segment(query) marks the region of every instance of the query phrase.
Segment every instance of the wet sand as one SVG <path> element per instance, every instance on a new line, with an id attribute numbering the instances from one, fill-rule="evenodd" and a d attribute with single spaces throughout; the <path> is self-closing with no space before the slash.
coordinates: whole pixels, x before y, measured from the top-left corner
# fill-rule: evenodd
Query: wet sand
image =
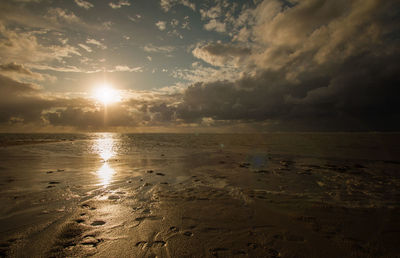
<path id="1" fill-rule="evenodd" d="M 0 223 L 1 228 L 0 255 L 14 257 L 80 257 L 84 256 L 107 257 L 397 257 L 400 253 L 400 169 L 399 149 L 396 145 L 399 135 L 271 135 L 180 135 L 132 136 L 101 134 L 88 140 L 50 143 L 32 146 L 12 146 L 0 148 L 1 200 Z"/>

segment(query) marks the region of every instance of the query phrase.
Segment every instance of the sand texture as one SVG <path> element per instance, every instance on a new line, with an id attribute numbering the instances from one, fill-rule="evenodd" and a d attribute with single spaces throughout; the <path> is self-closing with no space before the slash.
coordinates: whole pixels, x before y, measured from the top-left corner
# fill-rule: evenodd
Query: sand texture
<path id="1" fill-rule="evenodd" d="M 0 256 L 19 257 L 286 257 L 398 257 L 400 252 L 400 148 L 396 145 L 400 139 L 398 134 L 273 134 L 251 135 L 149 135 L 93 134 L 88 136 L 39 144 L 5 146 L 0 148 Z"/>

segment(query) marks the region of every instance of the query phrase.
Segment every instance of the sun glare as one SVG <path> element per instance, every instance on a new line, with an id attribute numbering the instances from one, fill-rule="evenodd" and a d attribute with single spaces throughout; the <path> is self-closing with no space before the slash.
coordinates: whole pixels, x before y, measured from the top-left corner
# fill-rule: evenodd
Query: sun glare
<path id="1" fill-rule="evenodd" d="M 121 98 L 117 91 L 112 88 L 109 84 L 104 83 L 99 85 L 98 85 L 94 91 L 94 98 L 98 101 L 106 105 L 113 103 L 118 102 L 122 99 Z"/>

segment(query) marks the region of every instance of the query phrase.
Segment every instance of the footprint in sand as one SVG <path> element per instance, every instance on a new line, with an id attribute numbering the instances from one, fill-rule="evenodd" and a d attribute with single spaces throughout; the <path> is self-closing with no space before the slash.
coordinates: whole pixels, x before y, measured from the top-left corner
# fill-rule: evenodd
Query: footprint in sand
<path id="1" fill-rule="evenodd" d="M 139 217 L 135 218 L 135 221 L 139 221 L 140 222 L 147 219 L 150 220 L 160 220 L 164 219 L 162 217 L 154 216 L 147 216 L 143 217 Z"/>
<path id="2" fill-rule="evenodd" d="M 140 213 L 147 214 L 151 213 L 151 210 L 148 208 L 145 209 Z"/>
<path id="3" fill-rule="evenodd" d="M 239 255 L 248 255 L 246 251 L 241 249 L 242 250 L 238 250 L 234 252 L 234 254 Z"/>
<path id="4" fill-rule="evenodd" d="M 165 246 L 166 244 L 166 242 L 164 241 L 159 240 L 159 241 L 150 242 L 144 241 L 140 241 L 135 244 L 135 246 L 140 248 L 142 249 L 154 247 L 152 248 L 160 248 Z"/>
<path id="5" fill-rule="evenodd" d="M 82 245 L 88 245 L 94 247 L 96 247 L 99 243 L 103 241 L 102 239 L 98 239 L 93 236 L 95 235 L 88 235 L 83 238 L 83 240 L 79 243 Z"/>
<path id="6" fill-rule="evenodd" d="M 76 219 L 75 222 L 80 223 L 82 223 L 86 220 L 80 219 Z"/>
<path id="7" fill-rule="evenodd" d="M 269 257 L 274 258 L 276 258 L 281 257 L 280 253 L 276 250 L 272 248 L 268 249 L 268 251 Z"/>
<path id="8" fill-rule="evenodd" d="M 117 200 L 121 198 L 117 195 L 111 195 L 107 198 L 110 200 Z"/>
<path id="9" fill-rule="evenodd" d="M 247 243 L 247 245 L 250 249 L 254 249 L 258 248 L 258 245 L 255 243 Z"/>
<path id="10" fill-rule="evenodd" d="M 164 241 L 154 241 L 151 245 L 152 247 L 159 248 L 165 246 L 166 242 Z"/>
<path id="11" fill-rule="evenodd" d="M 179 228 L 177 227 L 173 226 L 168 229 L 172 232 L 178 232 L 179 230 Z"/>
<path id="12" fill-rule="evenodd" d="M 53 243 L 55 244 L 52 249 L 53 251 L 58 252 L 59 252 L 66 249 L 68 250 L 76 246 L 81 236 L 85 229 L 81 224 L 72 223 L 68 223 L 63 226 L 61 230 L 57 236 L 56 241 Z"/>
<path id="13" fill-rule="evenodd" d="M 145 241 L 140 241 L 136 243 L 135 246 L 138 247 L 139 247 L 143 249 L 146 245 L 147 247 L 147 242 Z"/>
<path id="14" fill-rule="evenodd" d="M 95 221 L 94 221 L 90 224 L 93 226 L 100 226 L 105 224 L 106 222 L 105 221 L 97 220 Z"/>
<path id="15" fill-rule="evenodd" d="M 185 231 L 183 234 L 188 237 L 194 236 L 193 235 L 193 233 L 189 231 Z"/>
<path id="16" fill-rule="evenodd" d="M 136 222 L 132 227 L 136 227 L 140 225 L 143 221 L 148 220 L 162 220 L 163 218 L 164 217 L 152 216 L 145 216 L 141 217 L 138 217 L 133 220 Z"/>
<path id="17" fill-rule="evenodd" d="M 83 204 L 82 203 L 81 208 L 83 208 L 91 210 L 96 210 L 96 208 L 95 207 L 91 207 L 91 206 L 87 204 Z"/>
<path id="18" fill-rule="evenodd" d="M 285 233 L 281 234 L 278 233 L 273 236 L 273 238 L 277 240 L 281 240 L 293 242 L 303 242 L 306 240 L 301 236 L 289 233 Z"/>
<path id="19" fill-rule="evenodd" d="M 210 249 L 211 254 L 216 257 L 218 257 L 220 253 L 227 253 L 225 252 L 230 251 L 226 248 L 214 248 Z"/>
<path id="20" fill-rule="evenodd" d="M 7 257 L 7 254 L 9 250 L 10 244 L 8 243 L 0 243 L 0 257 Z"/>
<path id="21" fill-rule="evenodd" d="M 5 242 L 0 242 L 0 257 L 8 257 L 7 255 L 11 246 L 14 245 L 12 244 L 18 240 L 17 238 L 12 238 L 10 239 L 9 239 Z"/>

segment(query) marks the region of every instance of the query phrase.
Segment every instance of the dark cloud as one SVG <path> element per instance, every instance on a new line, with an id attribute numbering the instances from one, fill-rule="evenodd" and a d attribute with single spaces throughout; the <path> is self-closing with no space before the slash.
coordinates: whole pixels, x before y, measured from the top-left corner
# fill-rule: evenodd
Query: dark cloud
<path id="1" fill-rule="evenodd" d="M 28 75 L 32 75 L 32 72 L 28 69 L 26 68 L 22 65 L 18 64 L 14 62 L 6 64 L 1 64 L 0 66 L 0 70 L 2 71 L 13 72 L 20 73 Z"/>
<path id="2" fill-rule="evenodd" d="M 153 120 L 161 122 L 169 122 L 173 120 L 174 120 L 175 112 L 175 107 L 169 106 L 168 107 L 166 103 L 162 103 L 160 104 L 156 104 L 150 107 L 149 110 L 152 114 L 153 112 Z"/>
<path id="3" fill-rule="evenodd" d="M 247 75 L 236 82 L 218 81 L 211 83 L 197 83 L 188 88 L 178 109 L 177 116 L 189 122 L 200 121 L 205 117 L 217 120 L 257 122 L 261 121 L 272 122 L 274 129 L 293 130 L 400 130 L 399 82 L 400 66 L 397 61 L 400 57 L 399 43 L 400 27 L 400 4 L 396 1 L 338 1 L 325 1 L 307 0 L 296 2 L 293 6 L 284 8 L 280 1 L 263 1 L 253 12 L 256 22 L 252 30 L 256 40 L 252 50 L 243 54 L 252 54 L 241 62 L 243 71 L 250 67 L 255 70 L 247 70 Z M 218 43 L 194 50 L 194 55 L 210 63 L 222 65 L 232 54 L 232 46 Z"/>
<path id="4" fill-rule="evenodd" d="M 212 43 L 207 43 L 209 44 L 197 46 L 192 52 L 194 56 L 206 62 L 215 66 L 223 66 L 228 64 L 226 63 L 230 63 L 233 65 L 237 65 L 240 63 L 251 54 L 251 49 L 247 47 L 241 46 L 237 46 L 232 44 Z"/>
<path id="5" fill-rule="evenodd" d="M 40 88 L 37 86 L 32 84 L 19 82 L 7 77 L 0 75 L 0 123 L 6 123 L 16 119 L 25 122 L 40 121 L 41 114 L 42 110 L 49 107 L 49 102 L 41 99 L 39 96 L 36 96 Z"/>
<path id="6" fill-rule="evenodd" d="M 28 83 L 22 83 L 0 74 L 0 97 L 3 101 L 3 102 L 11 99 L 14 97 L 19 96 L 23 94 L 27 94 L 37 92 L 40 88 L 40 86 L 34 84 Z"/>
<path id="7" fill-rule="evenodd" d="M 398 105 L 400 101 L 400 81 L 399 77 L 400 67 L 397 62 L 400 57 L 400 53 L 381 56 L 376 56 L 368 53 L 348 58 L 348 59 L 340 65 L 327 69 L 321 66 L 312 71 L 305 71 L 299 74 L 296 82 L 285 78 L 286 70 L 262 72 L 256 76 L 249 76 L 235 82 L 229 82 L 197 83 L 188 88 L 184 94 L 183 101 L 178 109 L 178 116 L 188 122 L 198 122 L 205 117 L 209 117 L 215 120 L 238 120 L 251 122 L 262 121 L 272 121 L 279 122 L 280 126 L 274 129 L 285 129 L 330 130 L 400 130 L 400 109 Z"/>
<path id="8" fill-rule="evenodd" d="M 15 124 L 30 124 L 39 128 L 45 126 L 49 127 L 72 128 L 80 130 L 104 130 L 122 127 L 126 128 L 131 127 L 162 124 L 169 122 L 173 123 L 175 119 L 175 110 L 171 105 L 167 105 L 166 101 L 171 102 L 171 98 L 176 98 L 176 96 L 153 96 L 152 98 L 145 100 L 139 98 L 113 104 L 106 107 L 97 104 L 91 100 L 84 98 L 75 98 L 59 97 L 48 95 L 44 95 L 39 86 L 27 83 L 22 83 L 8 77 L 0 75 L 0 124 Z M 14 70 L 22 67 L 11 65 Z"/>
<path id="9" fill-rule="evenodd" d="M 60 109 L 53 112 L 49 112 L 44 116 L 50 125 L 57 126 L 69 126 L 74 127 L 80 129 L 92 129 L 94 130 L 105 129 L 109 127 L 132 126 L 138 125 L 129 112 L 124 107 L 120 106 L 111 106 L 106 109 L 108 110 L 101 109 L 87 110 L 80 108 L 69 107 L 65 109 Z"/>

